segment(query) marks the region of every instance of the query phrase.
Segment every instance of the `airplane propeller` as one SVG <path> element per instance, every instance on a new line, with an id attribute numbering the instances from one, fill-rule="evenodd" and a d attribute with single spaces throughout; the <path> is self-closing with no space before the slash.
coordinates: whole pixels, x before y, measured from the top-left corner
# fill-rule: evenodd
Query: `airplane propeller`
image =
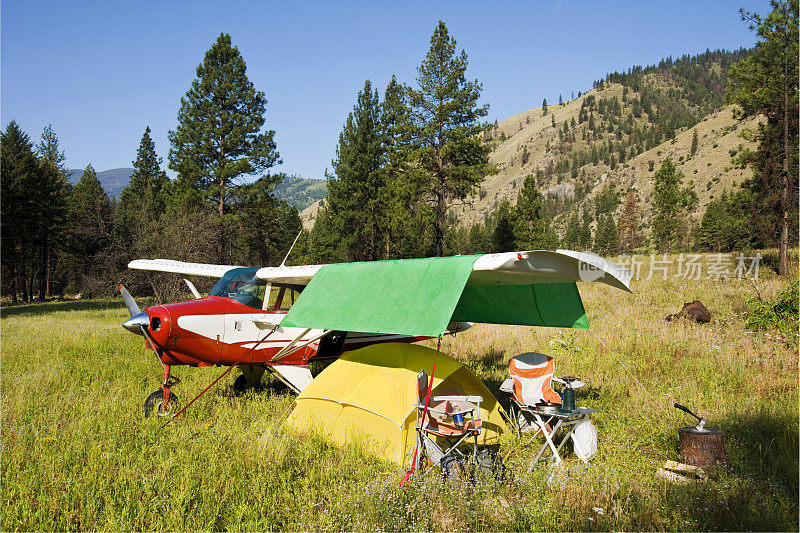
<path id="1" fill-rule="evenodd" d="M 123 285 L 119 285 L 119 289 L 123 298 L 124 303 L 131 316 L 131 317 L 122 324 L 124 328 L 133 333 L 149 337 L 146 333 L 146 328 L 149 328 L 150 319 L 146 312 L 142 312 L 137 304 L 127 289 Z"/>

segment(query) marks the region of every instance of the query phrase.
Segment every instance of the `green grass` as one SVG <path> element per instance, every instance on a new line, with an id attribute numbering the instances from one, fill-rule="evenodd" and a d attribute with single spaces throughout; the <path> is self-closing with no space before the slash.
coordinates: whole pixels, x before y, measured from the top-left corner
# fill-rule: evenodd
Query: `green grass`
<path id="1" fill-rule="evenodd" d="M 338 449 L 315 435 L 295 435 L 281 426 L 294 397 L 278 387 L 237 397 L 232 393 L 233 372 L 168 427 L 142 416 L 142 400 L 159 385 L 161 367 L 140 339 L 119 327 L 128 314 L 118 301 L 64 302 L 2 309 L 2 373 L 1 514 L 3 530 L 751 530 L 798 530 L 798 355 L 775 335 L 745 330 L 746 302 L 754 292 L 745 282 L 635 281 L 633 296 L 601 286 L 581 286 L 593 331 L 479 325 L 443 342 L 443 350 L 465 361 L 495 393 L 506 374 L 507 359 L 520 352 L 536 350 L 554 355 L 558 374 L 577 374 L 589 385 L 577 391 L 577 403 L 601 410 L 593 419 L 599 434 L 599 454 L 586 468 L 568 451 L 565 470 L 541 466 L 529 473 L 527 468 L 539 446 L 525 446 L 513 436 L 504 437 L 501 452 L 510 472 L 505 482 L 468 488 L 442 486 L 435 474 L 417 480 L 408 488 L 399 488 L 400 468 L 371 458 L 358 444 Z M 708 417 L 708 425 L 725 430 L 729 465 L 712 473 L 709 482 L 687 486 L 672 485 L 654 474 L 666 459 L 678 460 L 676 431 L 693 420 L 671 407 L 675 400 Z M 183 382 L 174 389 L 185 404 L 223 370 L 177 368 Z M 666 322 L 663 318 L 697 297 L 712 311 L 712 323 Z M 784 284 L 774 278 L 760 283 L 763 297 L 772 299 Z"/>

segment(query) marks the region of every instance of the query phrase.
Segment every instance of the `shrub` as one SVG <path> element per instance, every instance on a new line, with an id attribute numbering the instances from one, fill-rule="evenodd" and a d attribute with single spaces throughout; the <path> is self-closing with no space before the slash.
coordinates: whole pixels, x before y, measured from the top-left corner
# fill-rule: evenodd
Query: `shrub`
<path id="1" fill-rule="evenodd" d="M 746 325 L 749 330 L 760 331 L 777 329 L 788 344 L 794 346 L 798 346 L 798 322 L 800 318 L 798 313 L 799 297 L 799 281 L 794 281 L 778 293 L 775 299 L 764 301 L 758 297 L 748 300 L 747 305 Z"/>

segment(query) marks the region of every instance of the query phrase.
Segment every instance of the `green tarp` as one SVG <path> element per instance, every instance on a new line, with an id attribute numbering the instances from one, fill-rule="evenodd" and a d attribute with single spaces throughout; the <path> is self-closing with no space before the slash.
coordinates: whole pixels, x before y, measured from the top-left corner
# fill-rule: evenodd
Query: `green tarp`
<path id="1" fill-rule="evenodd" d="M 282 327 L 300 327 L 336 330 L 428 336 L 438 336 L 445 331 L 478 256 L 456 256 L 456 257 L 332 264 L 322 267 L 315 275 L 281 322 Z"/>
<path id="2" fill-rule="evenodd" d="M 450 320 L 491 323 L 557 327 L 588 328 L 588 321 L 575 283 L 545 283 L 530 285 L 466 285 L 474 264 L 479 256 L 456 256 L 456 257 L 331 264 L 320 269 L 281 322 L 280 326 L 438 337 L 445 331 Z"/>
<path id="3" fill-rule="evenodd" d="M 576 328 L 588 329 L 589 325 L 576 283 L 541 283 L 530 285 L 500 285 L 466 286 L 452 316 L 452 320 L 475 322 L 504 324 Z"/>

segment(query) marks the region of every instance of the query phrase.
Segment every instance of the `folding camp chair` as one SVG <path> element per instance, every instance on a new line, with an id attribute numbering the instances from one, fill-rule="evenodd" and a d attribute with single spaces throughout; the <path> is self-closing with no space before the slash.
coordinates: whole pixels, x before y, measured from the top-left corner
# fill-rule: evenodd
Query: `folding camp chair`
<path id="1" fill-rule="evenodd" d="M 481 431 L 480 404 L 483 400 L 482 396 L 472 395 L 453 395 L 431 396 L 426 410 L 426 400 L 428 385 L 428 377 L 426 371 L 422 370 L 418 373 L 417 384 L 416 425 L 417 438 L 415 470 L 423 466 L 423 455 L 435 466 L 441 466 L 443 477 L 448 477 L 454 474 L 457 467 L 464 473 L 466 463 L 469 458 L 474 459 L 478 452 L 477 438 Z M 458 448 L 471 437 L 473 441 L 472 449 L 466 453 Z M 437 442 L 436 437 L 448 444 L 442 446 Z"/>
<path id="2" fill-rule="evenodd" d="M 541 432 L 545 438 L 545 442 L 531 465 L 531 468 L 543 458 L 545 451 L 549 449 L 557 465 L 561 461 L 560 450 L 570 438 L 578 445 L 574 432 L 581 423 L 588 422 L 589 416 L 598 410 L 582 407 L 567 410 L 563 410 L 561 397 L 552 389 L 552 380 L 564 383 L 576 378 L 559 378 L 554 376 L 554 361 L 552 357 L 538 353 L 525 353 L 512 358 L 509 363 L 510 376 L 501 386 L 501 391 L 508 392 L 510 397 L 510 416 L 518 436 L 532 431 L 531 440 Z M 563 429 L 564 433 L 558 446 L 555 440 L 557 433 Z M 584 462 L 588 462 L 588 454 L 581 452 L 579 455 Z"/>
<path id="3" fill-rule="evenodd" d="M 541 429 L 534 422 L 533 410 L 538 405 L 554 410 L 560 407 L 562 403 L 561 397 L 553 390 L 552 385 L 554 374 L 554 361 L 552 357 L 543 354 L 530 352 L 518 355 L 509 361 L 509 369 L 510 377 L 501 386 L 501 390 L 510 394 L 510 406 L 509 411 L 512 422 L 518 435 L 535 429 L 534 437 Z"/>

